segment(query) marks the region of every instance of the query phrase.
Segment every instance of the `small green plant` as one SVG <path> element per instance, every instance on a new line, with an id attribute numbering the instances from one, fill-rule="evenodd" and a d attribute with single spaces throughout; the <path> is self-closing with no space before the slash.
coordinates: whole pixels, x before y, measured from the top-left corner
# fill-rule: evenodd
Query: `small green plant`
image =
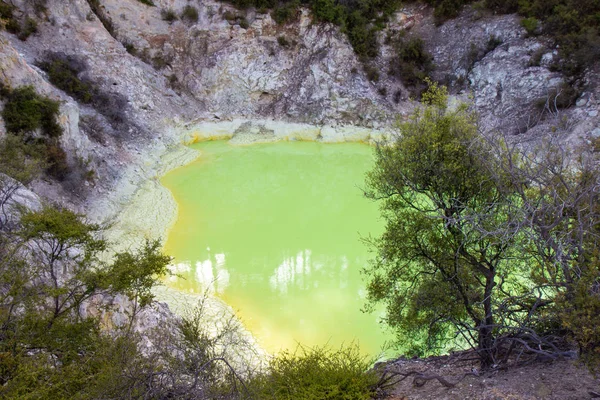
<path id="1" fill-rule="evenodd" d="M 18 38 L 23 41 L 26 41 L 32 34 L 37 33 L 38 29 L 37 21 L 29 17 L 27 17 L 22 28 L 20 33 L 18 34 Z"/>
<path id="2" fill-rule="evenodd" d="M 174 10 L 169 8 L 170 9 L 165 9 L 161 10 L 161 16 L 162 20 L 169 22 L 167 23 L 172 23 L 178 19 L 177 15 Z"/>
<path id="3" fill-rule="evenodd" d="M 45 136 L 52 138 L 57 138 L 62 134 L 62 130 L 57 120 L 59 112 L 59 103 L 38 94 L 32 86 L 24 86 L 13 90 L 8 94 L 2 114 L 7 131 L 14 134 L 28 134 L 40 129 Z"/>
<path id="4" fill-rule="evenodd" d="M 389 70 L 390 74 L 395 76 L 402 80 L 405 85 L 414 89 L 413 94 L 418 95 L 424 87 L 423 82 L 429 75 L 433 69 L 433 58 L 426 50 L 422 39 L 415 37 L 407 39 L 399 37 L 394 44 L 396 55 L 390 62 L 390 66 Z"/>
<path id="5" fill-rule="evenodd" d="M 69 166 L 67 162 L 67 157 L 65 152 L 57 141 L 54 140 L 47 143 L 45 149 L 47 164 L 46 172 L 51 176 L 55 178 L 60 181 L 64 180 L 67 176 L 70 170 Z"/>
<path id="6" fill-rule="evenodd" d="M 19 34 L 21 31 L 21 26 L 18 20 L 14 18 L 8 19 L 5 25 L 5 29 L 10 33 L 15 34 Z"/>
<path id="7" fill-rule="evenodd" d="M 248 29 L 250 25 L 246 18 L 242 18 L 239 23 L 239 26 L 244 29 Z"/>
<path id="8" fill-rule="evenodd" d="M 529 17 L 531 18 L 523 18 L 521 21 L 521 26 L 526 30 L 528 34 L 532 36 L 538 34 L 539 32 L 540 25 L 540 21 L 533 17 Z"/>
<path id="9" fill-rule="evenodd" d="M 185 21 L 193 23 L 198 22 L 199 18 L 199 14 L 197 8 L 193 6 L 189 5 L 186 5 L 183 10 L 181 14 L 181 19 Z"/>
<path id="10" fill-rule="evenodd" d="M 43 144 L 33 141 L 26 142 L 20 136 L 8 133 L 0 141 L 0 173 L 5 174 L 26 185 L 39 176 L 46 165 L 44 158 L 44 148 Z"/>
<path id="11" fill-rule="evenodd" d="M 542 59 L 547 50 L 546 48 L 542 47 L 534 52 L 531 56 L 530 61 L 529 59 L 528 66 L 531 67 L 539 67 L 541 64 Z"/>
<path id="12" fill-rule="evenodd" d="M 456 18 L 461 10 L 464 4 L 464 0 L 442 0 L 437 2 L 434 12 L 435 24 L 440 25 L 450 19 Z"/>
<path id="13" fill-rule="evenodd" d="M 250 391 L 256 398 L 265 399 L 291 400 L 306 399 L 328 399 L 367 400 L 372 398 L 378 379 L 374 372 L 368 370 L 372 363 L 361 355 L 357 344 L 335 350 L 327 347 L 320 347 L 308 348 L 299 346 L 294 353 L 284 352 L 275 357 L 271 362 L 266 374 L 257 376 L 249 384 Z"/>
<path id="14" fill-rule="evenodd" d="M 486 53 L 488 53 L 494 50 L 503 43 L 502 39 L 499 37 L 495 35 L 491 35 L 488 39 L 488 41 L 486 45 Z"/>
<path id="15" fill-rule="evenodd" d="M 86 65 L 57 54 L 48 57 L 48 61 L 39 63 L 39 66 L 48 73 L 49 80 L 53 85 L 67 93 L 83 103 L 90 103 L 94 97 L 95 87 L 90 83 L 82 80 L 77 76 L 86 69 Z"/>
<path id="16" fill-rule="evenodd" d="M 282 36 L 278 36 L 277 41 L 280 46 L 284 47 L 288 47 L 290 46 L 290 42 L 288 41 L 286 37 Z"/>
<path id="17" fill-rule="evenodd" d="M 505 14 L 517 12 L 519 8 L 519 0 L 484 0 L 484 6 L 496 12 Z"/>
<path id="18" fill-rule="evenodd" d="M 135 56 L 137 55 L 137 49 L 136 49 L 134 44 L 129 42 L 124 42 L 123 45 L 127 52 L 132 55 Z"/>
<path id="19" fill-rule="evenodd" d="M 32 5 L 35 13 L 39 15 L 40 14 L 47 12 L 47 0 L 29 0 Z"/>
<path id="20" fill-rule="evenodd" d="M 152 65 L 155 69 L 159 70 L 167 66 L 167 61 L 164 57 L 163 55 L 159 54 L 152 58 Z"/>
<path id="21" fill-rule="evenodd" d="M 14 6 L 11 5 L 4 2 L 0 2 L 0 18 L 5 19 L 11 19 L 13 18 L 13 14 Z"/>
<path id="22" fill-rule="evenodd" d="M 291 0 L 293 1 L 281 3 L 275 7 L 271 13 L 271 16 L 276 23 L 280 25 L 293 21 L 297 18 L 298 10 L 300 3 L 298 0 Z"/>
<path id="23" fill-rule="evenodd" d="M 234 21 L 238 18 L 236 14 L 229 10 L 227 10 L 222 14 L 224 19 L 230 22 Z"/>
<path id="24" fill-rule="evenodd" d="M 141 3 L 149 6 L 155 6 L 155 5 L 152 0 L 137 0 Z"/>
<path id="25" fill-rule="evenodd" d="M 379 80 L 379 71 L 374 67 L 370 65 L 364 65 L 364 70 L 366 74 L 368 79 L 373 82 L 378 82 Z"/>
<path id="26" fill-rule="evenodd" d="M 552 111 L 568 108 L 574 105 L 581 92 L 571 83 L 564 82 L 558 87 L 553 88 L 549 91 L 547 96 L 539 99 L 537 105 L 540 109 L 548 108 Z"/>

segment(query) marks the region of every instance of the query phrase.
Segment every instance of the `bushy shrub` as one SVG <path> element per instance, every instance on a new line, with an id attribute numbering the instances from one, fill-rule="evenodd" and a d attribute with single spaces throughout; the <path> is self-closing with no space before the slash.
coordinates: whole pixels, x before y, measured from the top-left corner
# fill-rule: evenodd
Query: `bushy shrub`
<path id="1" fill-rule="evenodd" d="M 136 49 L 134 44 L 129 42 L 126 42 L 122 43 L 124 47 L 128 53 L 134 56 L 137 55 L 137 49 Z"/>
<path id="2" fill-rule="evenodd" d="M 369 64 L 364 64 L 364 71 L 368 79 L 373 82 L 378 82 L 380 77 L 379 72 L 377 68 Z"/>
<path id="3" fill-rule="evenodd" d="M 364 400 L 371 399 L 378 379 L 374 373 L 369 371 L 370 363 L 365 357 L 361 356 L 358 346 L 352 345 L 335 350 L 327 347 L 318 347 L 312 348 L 298 347 L 294 353 L 286 352 L 281 353 L 272 360 L 266 374 L 257 377 L 249 383 L 250 392 L 257 398 L 264 399 L 290 400 L 307 399 L 329 399 Z"/>
<path id="4" fill-rule="evenodd" d="M 155 6 L 155 5 L 152 0 L 137 0 L 141 3 L 149 6 Z"/>
<path id="5" fill-rule="evenodd" d="M 296 20 L 298 15 L 299 9 L 301 3 L 297 0 L 282 3 L 275 7 L 271 13 L 271 16 L 276 23 L 280 25 Z"/>
<path id="6" fill-rule="evenodd" d="M 434 11 L 434 16 L 436 24 L 441 24 L 450 19 L 456 18 L 461 10 L 465 2 L 464 0 L 443 0 L 437 4 Z"/>
<path id="7" fill-rule="evenodd" d="M 169 8 L 170 9 L 165 9 L 161 10 L 161 16 L 162 20 L 166 21 L 170 23 L 171 23 L 177 20 L 178 19 L 177 15 L 174 10 Z"/>
<path id="8" fill-rule="evenodd" d="M 49 175 L 55 178 L 60 181 L 64 180 L 67 176 L 70 170 L 69 166 L 67 162 L 67 156 L 64 150 L 59 145 L 58 141 L 54 140 L 48 142 L 45 147 L 46 158 L 47 164 L 46 170 Z"/>
<path id="9" fill-rule="evenodd" d="M 284 47 L 288 47 L 290 44 L 290 43 L 286 38 L 285 36 L 278 36 L 277 41 L 280 46 Z"/>
<path id="10" fill-rule="evenodd" d="M 396 55 L 390 62 L 390 74 L 400 78 L 406 86 L 416 88 L 422 86 L 424 80 L 431 72 L 433 68 L 432 57 L 425 49 L 422 39 L 413 37 L 408 39 L 400 36 L 394 44 Z"/>
<path id="11" fill-rule="evenodd" d="M 521 26 L 526 30 L 529 35 L 534 35 L 538 33 L 539 23 L 540 25 L 539 20 L 533 17 L 529 17 L 531 18 L 523 18 L 521 21 Z"/>
<path id="12" fill-rule="evenodd" d="M 114 93 L 107 93 L 101 90 L 95 83 L 88 79 L 80 78 L 80 75 L 86 71 L 87 67 L 86 63 L 77 57 L 73 56 L 68 56 L 62 53 L 48 53 L 43 61 L 37 63 L 41 68 L 47 72 L 50 82 L 57 87 L 72 96 L 80 102 L 92 105 L 98 112 L 106 117 L 115 128 L 126 122 L 125 113 L 127 106 L 127 100 L 121 95 Z M 165 61 L 160 57 L 161 67 L 165 66 Z"/>
<path id="13" fill-rule="evenodd" d="M 44 145 L 34 141 L 29 142 L 25 142 L 22 137 L 8 133 L 0 141 L 0 173 L 5 174 L 24 184 L 27 184 L 40 175 L 46 164 L 44 157 Z"/>
<path id="14" fill-rule="evenodd" d="M 519 4 L 519 0 L 485 0 L 485 6 L 490 9 L 496 12 L 505 14 L 510 13 L 514 13 L 518 11 Z"/>
<path id="15" fill-rule="evenodd" d="M 62 133 L 62 129 L 58 123 L 57 119 L 59 112 L 59 103 L 37 94 L 33 87 L 29 86 L 25 86 L 12 90 L 8 96 L 2 115 L 8 132 L 16 134 L 30 133 L 36 130 L 40 129 L 45 136 L 52 138 L 58 138 Z"/>
<path id="16" fill-rule="evenodd" d="M 554 112 L 560 109 L 568 108 L 574 105 L 581 92 L 576 87 L 574 83 L 569 83 L 565 82 L 558 87 L 553 88 L 548 92 L 547 96 L 539 99 L 538 104 L 540 108 L 548 108 L 550 111 Z"/>
<path id="17" fill-rule="evenodd" d="M 30 4 L 32 5 L 34 10 L 36 14 L 41 14 L 46 12 L 47 10 L 47 0 L 29 0 Z"/>
<path id="18" fill-rule="evenodd" d="M 183 10 L 181 14 L 181 18 L 182 20 L 194 23 L 198 21 L 199 17 L 198 9 L 190 5 L 186 5 Z"/>
<path id="19" fill-rule="evenodd" d="M 11 19 L 13 18 L 13 14 L 14 6 L 13 6 L 2 1 L 0 1 L 0 18 L 5 19 Z"/>
<path id="20" fill-rule="evenodd" d="M 239 26 L 244 29 L 248 29 L 250 25 L 246 18 L 242 18 L 239 23 Z"/>
<path id="21" fill-rule="evenodd" d="M 87 69 L 86 65 L 77 59 L 72 57 L 67 57 L 66 55 L 57 53 L 50 53 L 45 61 L 38 63 L 41 68 L 48 73 L 49 80 L 53 85 L 67 93 L 83 103 L 90 103 L 94 95 L 94 88 L 92 84 L 81 79 L 78 76 Z"/>
<path id="22" fill-rule="evenodd" d="M 38 30 L 37 21 L 29 17 L 27 17 L 22 28 L 20 34 L 19 32 L 18 38 L 23 41 L 27 40 L 32 34 L 37 33 Z"/>

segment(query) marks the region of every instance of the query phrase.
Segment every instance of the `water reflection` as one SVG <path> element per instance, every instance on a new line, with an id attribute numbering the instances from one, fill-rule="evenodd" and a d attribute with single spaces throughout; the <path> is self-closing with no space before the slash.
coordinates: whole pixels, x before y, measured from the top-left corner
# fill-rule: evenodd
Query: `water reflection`
<path id="1" fill-rule="evenodd" d="M 273 272 L 269 279 L 271 290 L 277 292 L 281 295 L 286 295 L 291 288 L 293 287 L 299 290 L 309 290 L 320 287 L 321 281 L 326 285 L 330 285 L 332 281 L 337 282 L 340 289 L 344 289 L 348 288 L 349 282 L 349 261 L 346 256 L 342 256 L 337 260 L 329 258 L 321 262 L 317 261 L 313 261 L 311 249 L 306 249 L 299 252 L 294 256 L 286 257 Z M 339 265 L 339 269 L 335 266 Z"/>
<path id="2" fill-rule="evenodd" d="M 224 253 L 219 253 L 209 257 L 205 260 L 196 262 L 193 269 L 190 262 L 186 261 L 170 265 L 170 270 L 173 275 L 169 277 L 169 281 L 174 282 L 178 282 L 181 278 L 189 280 L 202 291 L 206 290 L 211 294 L 223 294 L 230 283 L 230 272 L 225 268 L 226 258 Z M 199 291 L 192 288 L 191 291 Z"/>

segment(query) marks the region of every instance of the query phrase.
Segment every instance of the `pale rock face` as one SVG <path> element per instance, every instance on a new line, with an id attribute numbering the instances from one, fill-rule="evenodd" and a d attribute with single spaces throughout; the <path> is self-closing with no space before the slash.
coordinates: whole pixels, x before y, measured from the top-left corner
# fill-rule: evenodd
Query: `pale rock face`
<path id="1" fill-rule="evenodd" d="M 114 20 L 119 38 L 135 45 L 137 50 L 150 58 L 159 57 L 168 64 L 163 74 L 175 76 L 205 108 L 206 112 L 233 117 L 274 117 L 309 123 L 349 123 L 371 124 L 373 120 L 385 120 L 390 109 L 385 102 L 381 102 L 374 89 L 362 75 L 351 72 L 353 68 L 359 71 L 361 67 L 346 39 L 335 26 L 311 24 L 307 9 L 303 11 L 296 24 L 279 27 L 268 15 L 253 14 L 254 20 L 247 30 L 225 22 L 221 14 L 224 9 L 234 14 L 235 10 L 221 3 L 205 2 L 199 8 L 199 21 L 195 24 L 177 21 L 170 24 L 160 19 L 160 10 L 169 8 L 178 13 L 186 2 L 160 2 L 157 7 L 151 8 L 113 0 L 106 0 L 106 8 L 112 16 L 119 15 L 124 16 Z M 290 42 L 285 46 L 278 43 L 279 36 Z M 146 21 L 149 25 L 129 23 L 133 20 Z"/>
<path id="2" fill-rule="evenodd" d="M 559 73 L 551 72 L 546 68 L 542 67 L 528 66 L 531 54 L 536 47 L 534 42 L 524 41 L 513 45 L 509 42 L 499 47 L 474 66 L 469 76 L 471 86 L 474 96 L 474 104 L 483 117 L 484 128 L 503 128 L 509 130 L 509 133 L 523 133 L 534 124 L 537 103 L 546 99 L 553 90 L 557 90 L 563 82 L 563 78 Z"/>

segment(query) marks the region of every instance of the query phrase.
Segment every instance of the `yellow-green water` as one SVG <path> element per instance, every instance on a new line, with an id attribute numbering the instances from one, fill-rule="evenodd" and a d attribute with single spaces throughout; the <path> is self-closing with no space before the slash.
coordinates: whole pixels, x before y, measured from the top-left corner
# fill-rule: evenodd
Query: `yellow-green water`
<path id="1" fill-rule="evenodd" d="M 297 343 L 309 346 L 328 344 L 333 346 L 357 340 L 364 352 L 376 355 L 389 335 L 385 334 L 376 314 L 366 314 L 360 311 L 364 303 L 364 285 L 360 271 L 371 256 L 360 238 L 370 234 L 377 235 L 384 229 L 376 205 L 363 197 L 361 190 L 365 172 L 371 168 L 373 161 L 372 147 L 358 143 L 328 144 L 301 142 L 285 142 L 235 147 L 224 142 L 206 142 L 192 145 L 202 153 L 197 161 L 168 173 L 161 182 L 172 191 L 179 207 L 178 219 L 168 234 L 165 251 L 175 257 L 176 269 L 185 279 L 170 279 L 168 284 L 179 290 L 201 293 L 208 287 L 236 310 L 244 323 L 265 349 L 274 353 L 282 348 L 293 349 Z"/>

